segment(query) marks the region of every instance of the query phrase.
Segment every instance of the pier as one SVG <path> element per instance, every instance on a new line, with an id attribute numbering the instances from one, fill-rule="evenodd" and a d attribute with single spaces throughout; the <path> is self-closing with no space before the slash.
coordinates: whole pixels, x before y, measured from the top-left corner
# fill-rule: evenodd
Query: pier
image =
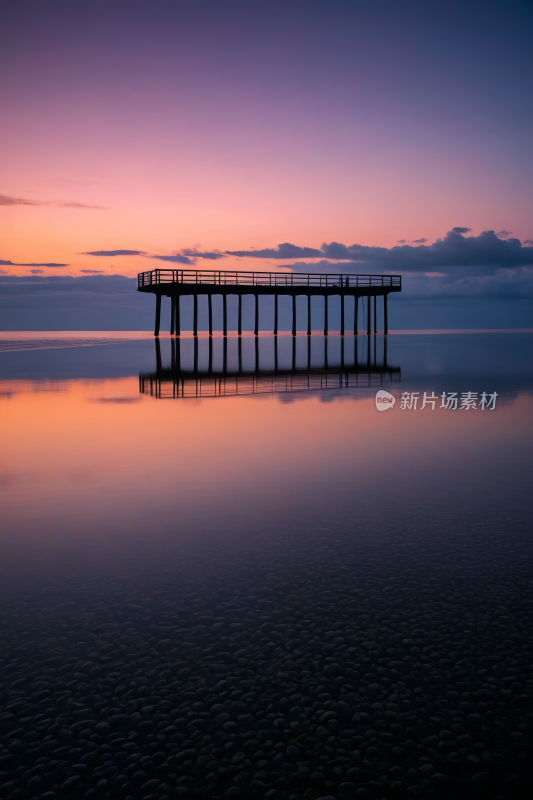
<path id="1" fill-rule="evenodd" d="M 357 345 L 357 339 L 337 336 L 316 336 L 206 337 L 171 338 L 164 363 L 160 339 L 155 340 L 156 371 L 139 374 L 139 393 L 162 399 L 178 399 L 307 391 L 329 389 L 343 389 L 381 386 L 401 381 L 401 368 L 387 363 L 387 339 L 379 337 L 367 338 L 363 347 Z"/>
<path id="2" fill-rule="evenodd" d="M 198 336 L 198 296 L 207 296 L 209 336 L 213 334 L 213 312 L 212 299 L 214 295 L 222 296 L 223 314 L 223 337 L 228 333 L 227 295 L 237 295 L 238 302 L 236 333 L 242 335 L 242 295 L 252 295 L 254 299 L 254 335 L 259 335 L 259 297 L 264 296 L 274 297 L 274 311 L 272 325 L 273 334 L 278 335 L 278 297 L 286 294 L 292 298 L 292 336 L 297 334 L 296 297 L 307 296 L 307 312 L 306 327 L 308 336 L 313 332 L 311 308 L 311 298 L 317 296 L 324 297 L 324 321 L 323 332 L 326 337 L 329 333 L 329 301 L 332 296 L 340 296 L 340 334 L 345 335 L 346 297 L 353 298 L 353 334 L 358 335 L 359 299 L 366 304 L 366 335 L 377 334 L 377 297 L 383 297 L 383 333 L 388 335 L 388 294 L 401 291 L 401 276 L 379 275 L 261 272 L 210 270 L 156 269 L 138 274 L 138 291 L 154 294 L 156 301 L 154 335 L 159 337 L 161 318 L 161 301 L 164 296 L 170 298 L 170 335 L 181 336 L 181 297 L 188 295 L 193 297 L 193 335 Z"/>

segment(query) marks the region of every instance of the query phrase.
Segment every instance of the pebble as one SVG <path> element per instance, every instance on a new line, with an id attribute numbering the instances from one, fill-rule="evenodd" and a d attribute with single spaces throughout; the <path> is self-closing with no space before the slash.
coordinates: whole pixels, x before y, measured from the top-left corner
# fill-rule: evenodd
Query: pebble
<path id="1" fill-rule="evenodd" d="M 3 654 L 0 694 L 0 796 L 16 798 L 122 798 L 126 800 L 165 800 L 195 797 L 291 800 L 410 796 L 458 798 L 477 794 L 497 798 L 518 798 L 528 774 L 532 725 L 531 690 L 533 585 L 527 563 L 499 566 L 506 553 L 506 537 L 448 536 L 419 535 L 405 547 L 405 535 L 388 538 L 387 547 L 372 546 L 341 530 L 298 537 L 220 543 L 207 557 L 201 552 L 144 573 L 57 583 L 7 600 L 2 611 Z"/>

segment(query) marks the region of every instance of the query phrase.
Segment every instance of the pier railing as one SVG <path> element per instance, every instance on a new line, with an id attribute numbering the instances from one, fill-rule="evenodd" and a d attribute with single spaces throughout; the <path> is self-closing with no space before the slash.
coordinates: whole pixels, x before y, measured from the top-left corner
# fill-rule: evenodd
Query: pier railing
<path id="1" fill-rule="evenodd" d="M 335 286 L 349 288 L 366 287 L 388 287 L 401 289 L 401 276 L 391 275 L 365 275 L 345 273 L 331 273 L 325 274 L 311 273 L 250 272 L 244 271 L 165 269 L 156 269 L 138 274 L 138 289 L 165 284 L 189 284 L 198 285 L 203 284 L 213 286 L 300 287 L 326 288 Z"/>

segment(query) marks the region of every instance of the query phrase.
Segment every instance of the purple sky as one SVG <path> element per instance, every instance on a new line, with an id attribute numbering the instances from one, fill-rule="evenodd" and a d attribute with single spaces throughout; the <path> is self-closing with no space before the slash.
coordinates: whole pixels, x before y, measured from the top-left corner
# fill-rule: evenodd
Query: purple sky
<path id="1" fill-rule="evenodd" d="M 530 296 L 532 254 L 532 61 L 533 5 L 525 2 L 342 2 L 275 2 L 85 1 L 8 2 L 0 7 L 0 92 L 3 98 L 0 184 L 1 270 L 8 275 L 133 274 L 168 262 L 216 268 L 402 272 L 414 296 Z"/>

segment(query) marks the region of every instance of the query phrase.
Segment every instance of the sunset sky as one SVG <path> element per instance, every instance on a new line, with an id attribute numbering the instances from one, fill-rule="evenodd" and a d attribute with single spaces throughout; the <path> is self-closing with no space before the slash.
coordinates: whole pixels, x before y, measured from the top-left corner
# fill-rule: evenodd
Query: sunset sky
<path id="1" fill-rule="evenodd" d="M 533 298 L 532 51 L 533 7 L 530 2 L 305 1 L 147 1 L 75 2 L 8 0 L 0 7 L 0 88 L 3 109 L 0 130 L 0 271 L 13 298 L 13 276 L 29 276 L 16 297 L 27 296 L 52 276 L 135 276 L 139 271 L 176 264 L 196 268 L 404 273 L 407 297 L 517 299 Z"/>

